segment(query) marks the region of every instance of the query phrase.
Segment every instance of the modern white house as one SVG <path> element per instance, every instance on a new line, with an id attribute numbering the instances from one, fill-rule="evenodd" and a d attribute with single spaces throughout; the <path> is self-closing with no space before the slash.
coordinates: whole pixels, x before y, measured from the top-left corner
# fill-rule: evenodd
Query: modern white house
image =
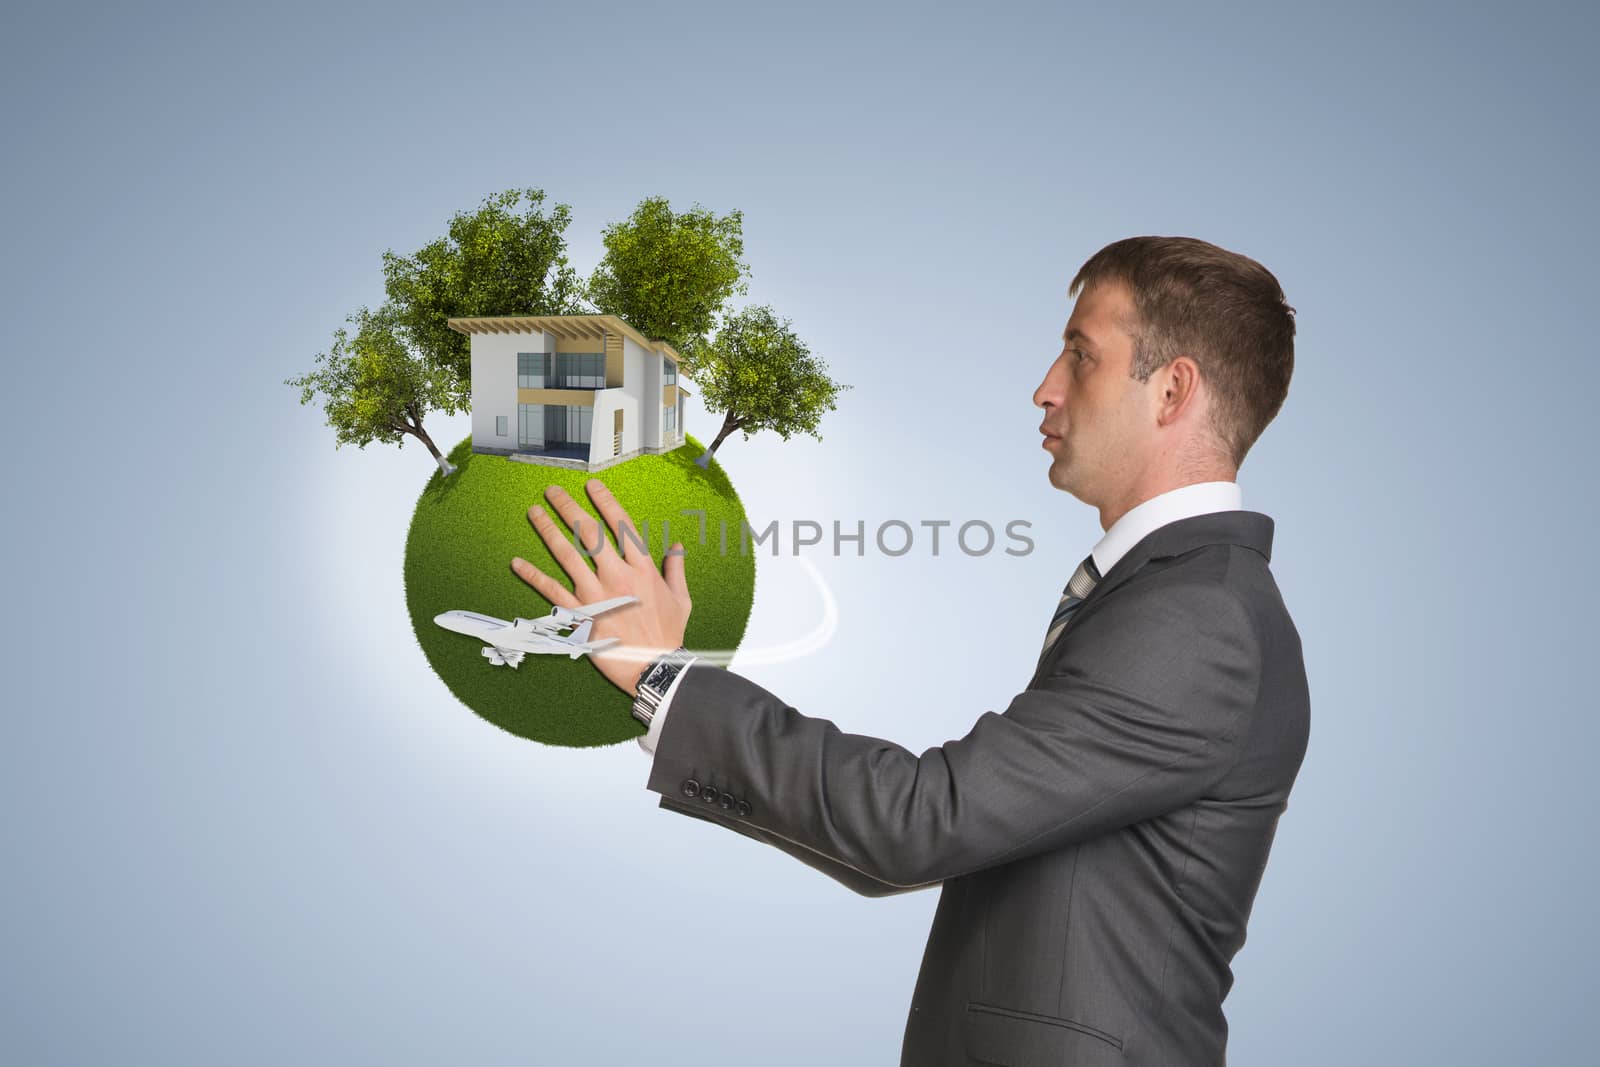
<path id="1" fill-rule="evenodd" d="M 447 319 L 450 328 L 470 336 L 472 450 L 532 463 L 597 471 L 640 455 L 672 451 L 684 444 L 683 398 L 689 394 L 678 378 L 679 354 L 665 342 L 650 340 L 614 315 L 468 317 Z"/>

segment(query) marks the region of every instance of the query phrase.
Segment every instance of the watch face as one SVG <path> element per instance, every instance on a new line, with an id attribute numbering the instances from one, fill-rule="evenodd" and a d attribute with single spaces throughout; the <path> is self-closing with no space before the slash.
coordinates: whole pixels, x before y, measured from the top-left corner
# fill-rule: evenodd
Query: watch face
<path id="1" fill-rule="evenodd" d="M 663 695 L 666 687 L 680 670 L 685 666 L 687 661 L 680 650 L 677 654 L 670 653 L 658 661 L 647 671 L 639 684 L 641 688 L 647 687 Z"/>

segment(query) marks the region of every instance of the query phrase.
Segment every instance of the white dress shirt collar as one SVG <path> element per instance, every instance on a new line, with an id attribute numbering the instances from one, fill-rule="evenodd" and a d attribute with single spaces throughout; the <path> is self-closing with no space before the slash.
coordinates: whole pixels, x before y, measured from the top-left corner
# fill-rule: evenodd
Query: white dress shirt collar
<path id="1" fill-rule="evenodd" d="M 1151 497 L 1131 509 L 1112 524 L 1092 550 L 1094 561 L 1102 577 L 1136 544 L 1153 531 L 1172 522 L 1197 515 L 1242 508 L 1242 492 L 1235 481 L 1208 481 L 1186 485 Z"/>

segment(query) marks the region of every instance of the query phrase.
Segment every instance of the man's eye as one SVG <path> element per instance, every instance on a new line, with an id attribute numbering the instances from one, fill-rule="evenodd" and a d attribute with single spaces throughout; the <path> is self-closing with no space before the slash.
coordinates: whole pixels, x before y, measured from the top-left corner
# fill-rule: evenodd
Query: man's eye
<path id="1" fill-rule="evenodd" d="M 1074 349 L 1072 352 L 1079 362 L 1086 358 L 1086 354 L 1080 350 Z"/>

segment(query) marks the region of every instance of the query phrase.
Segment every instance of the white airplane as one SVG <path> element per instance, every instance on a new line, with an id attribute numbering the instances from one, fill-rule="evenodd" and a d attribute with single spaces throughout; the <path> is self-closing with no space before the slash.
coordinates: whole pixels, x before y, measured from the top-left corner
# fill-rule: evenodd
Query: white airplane
<path id="1" fill-rule="evenodd" d="M 518 667 L 525 654 L 566 654 L 575 659 L 618 643 L 618 638 L 607 638 L 596 641 L 588 641 L 595 616 L 637 601 L 637 597 L 623 596 L 573 608 L 553 607 L 550 615 L 535 619 L 516 618 L 512 622 L 465 610 L 451 610 L 436 616 L 435 623 L 449 630 L 475 637 L 487 643 L 481 652 L 494 665 Z M 567 629 L 572 631 L 564 635 L 559 632 Z"/>

